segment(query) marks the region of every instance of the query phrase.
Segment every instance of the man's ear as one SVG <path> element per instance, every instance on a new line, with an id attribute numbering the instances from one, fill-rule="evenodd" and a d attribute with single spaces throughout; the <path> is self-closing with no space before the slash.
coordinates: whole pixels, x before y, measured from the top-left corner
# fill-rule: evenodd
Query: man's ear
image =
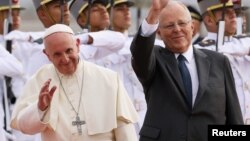
<path id="1" fill-rule="evenodd" d="M 43 53 L 49 58 L 49 56 L 46 51 L 46 49 L 43 49 Z"/>
<path id="2" fill-rule="evenodd" d="M 44 50 L 46 49 L 43 49 L 43 53 L 46 55 L 47 55 L 46 51 Z"/>
<path id="3" fill-rule="evenodd" d="M 48 57 L 48 55 L 45 49 L 43 49 L 43 53 Z"/>
<path id="4" fill-rule="evenodd" d="M 161 39 L 161 33 L 159 29 L 159 27 L 156 32 L 158 35 L 158 37 L 159 35 Z"/>
<path id="5" fill-rule="evenodd" d="M 46 51 L 46 49 L 43 49 L 43 52 L 47 57 L 51 62 L 51 60 L 49 55 Z"/>

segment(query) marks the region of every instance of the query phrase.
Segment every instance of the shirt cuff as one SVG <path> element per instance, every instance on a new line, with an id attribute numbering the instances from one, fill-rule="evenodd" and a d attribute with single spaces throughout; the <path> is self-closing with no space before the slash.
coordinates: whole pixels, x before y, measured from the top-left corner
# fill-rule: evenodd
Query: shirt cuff
<path id="1" fill-rule="evenodd" d="M 151 35 L 157 30 L 159 23 L 159 22 L 156 24 L 148 24 L 145 18 L 142 22 L 141 29 L 141 36 L 145 37 L 149 37 Z"/>
<path id="2" fill-rule="evenodd" d="M 38 108 L 38 111 L 40 120 L 43 124 L 47 124 L 49 121 L 49 117 L 48 119 L 49 115 L 47 114 L 49 110 L 49 106 L 46 110 L 42 111 Z"/>

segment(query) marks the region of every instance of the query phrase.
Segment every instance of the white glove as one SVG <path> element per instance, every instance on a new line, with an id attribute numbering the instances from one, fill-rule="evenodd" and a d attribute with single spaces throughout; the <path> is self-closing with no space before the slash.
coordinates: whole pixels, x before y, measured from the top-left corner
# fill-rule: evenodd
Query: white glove
<path id="1" fill-rule="evenodd" d="M 89 36 L 88 33 L 85 33 L 81 34 L 75 35 L 76 38 L 80 39 L 80 44 L 87 44 L 89 40 Z"/>
<path id="2" fill-rule="evenodd" d="M 31 37 L 29 33 L 28 32 L 24 32 L 17 30 L 13 30 L 15 31 L 12 31 L 6 35 L 4 37 L 5 40 L 12 40 L 27 41 L 31 41 L 32 38 Z"/>

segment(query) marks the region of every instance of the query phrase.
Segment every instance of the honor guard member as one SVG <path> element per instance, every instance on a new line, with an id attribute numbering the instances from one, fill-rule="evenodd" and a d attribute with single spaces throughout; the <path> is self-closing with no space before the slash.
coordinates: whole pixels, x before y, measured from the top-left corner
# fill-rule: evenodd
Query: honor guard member
<path id="1" fill-rule="evenodd" d="M 70 14 L 68 3 L 71 0 L 64 0 L 63 7 L 64 10 L 62 11 L 60 6 L 62 5 L 60 0 L 33 0 L 33 3 L 35 7 L 36 11 L 37 14 L 44 27 L 47 28 L 57 23 L 62 23 L 68 25 L 70 24 L 69 18 Z M 35 73 L 41 66 L 45 64 L 50 63 L 49 61 L 43 52 L 44 47 L 41 36 L 36 40 L 32 42 L 29 41 L 31 40 L 23 40 L 16 36 L 15 32 L 9 34 L 6 38 L 7 39 L 12 39 L 17 41 L 21 44 L 27 44 L 29 45 L 19 47 L 20 51 L 17 52 L 20 54 L 24 54 L 26 55 L 22 55 L 27 58 L 27 62 L 25 63 L 27 75 L 29 77 Z M 98 33 L 93 33 L 91 34 L 77 35 L 78 38 L 80 38 L 82 44 L 91 44 L 95 47 L 90 48 L 93 50 L 98 53 L 94 54 L 94 52 L 91 57 L 96 57 L 104 55 L 109 53 L 110 51 L 120 49 L 123 44 L 124 38 L 121 34 L 117 35 L 115 39 L 119 41 L 119 43 L 115 44 L 117 43 L 111 40 L 113 39 L 108 38 L 108 36 L 103 37 L 102 34 Z M 111 47 L 108 49 L 103 49 L 103 46 L 107 46 L 108 43 Z M 41 35 L 45 32 L 42 31 L 40 35 Z M 18 32 L 19 36 L 22 33 Z M 100 47 L 100 52 L 99 50 Z"/>
<path id="2" fill-rule="evenodd" d="M 233 8 L 233 4 L 231 0 L 225 3 L 225 7 L 223 8 L 223 3 L 217 0 L 210 0 L 208 1 L 204 0 L 199 2 L 200 9 L 203 15 L 203 20 L 206 26 L 208 33 L 207 37 L 201 42 L 195 45 L 195 47 L 203 49 L 215 50 L 216 46 L 216 42 L 220 40 L 224 40 L 224 45 L 218 47 L 218 51 L 222 53 L 228 57 L 231 65 L 235 82 L 235 85 L 237 93 L 241 108 L 242 115 L 244 119 L 244 124 L 250 124 L 250 109 L 248 108 L 250 105 L 250 86 L 249 88 L 250 81 L 248 71 L 249 67 L 243 67 L 250 64 L 246 57 L 249 56 L 249 46 L 250 38 L 245 35 L 240 35 L 234 36 L 236 32 L 236 14 Z M 218 27 L 218 23 L 221 19 L 225 19 L 225 27 L 224 38 L 217 38 Z M 223 14 L 223 9 L 226 12 Z M 223 15 L 226 17 L 222 18 Z"/>
<path id="3" fill-rule="evenodd" d="M 87 28 L 88 30 L 92 32 L 104 30 L 108 28 L 110 24 L 110 20 L 108 12 L 106 8 L 106 7 L 108 4 L 108 0 L 73 0 L 71 4 L 70 5 L 70 10 L 78 25 L 83 29 Z M 90 5 L 89 3 L 90 1 Z"/>
<path id="4" fill-rule="evenodd" d="M 201 15 L 198 10 L 191 6 L 187 6 L 187 7 L 191 14 L 192 20 L 194 26 L 193 37 L 193 41 L 192 39 L 193 44 L 195 44 L 203 40 L 203 38 L 200 34 L 201 26 L 202 22 L 202 18 Z"/>
<path id="5" fill-rule="evenodd" d="M 19 0 L 1 0 L 0 3 L 0 34 L 1 53 L 3 51 L 7 52 L 5 51 L 7 50 L 2 50 L 2 48 L 7 48 L 6 40 L 3 39 L 7 36 L 7 31 L 17 30 L 20 28 L 21 22 L 20 12 L 25 9 L 20 4 Z M 6 55 L 0 57 L 4 61 L 1 63 L 7 63 L 5 64 L 9 66 L 2 67 L 1 71 L 9 71 L 10 74 L 12 72 L 8 69 L 11 67 L 16 67 L 20 66 L 18 65 L 19 64 L 23 66 L 22 58 L 21 60 L 17 54 L 16 54 L 15 50 L 17 46 L 16 45 L 12 40 L 11 44 L 7 44 L 11 46 L 10 49 L 12 54 L 15 58 L 15 60 L 19 59 L 17 64 L 17 60 L 14 64 L 12 64 L 6 60 L 13 61 L 12 57 L 8 57 L 7 53 L 6 53 L 2 53 Z M 24 77 L 25 71 L 21 71 L 23 72 L 18 74 L 20 75 L 15 75 L 11 77 L 11 89 L 16 99 L 19 97 L 21 89 L 24 84 Z M 21 137 L 15 130 L 11 130 L 12 134 L 7 137 L 11 140 L 14 140 L 13 137 L 18 138 L 18 141 L 24 141 L 22 140 L 29 141 L 34 141 L 34 138 L 30 139 L 30 137 L 21 135 Z M 5 106 L 6 110 L 5 111 L 6 113 L 11 115 L 12 109 L 13 104 L 15 104 L 13 100 L 12 105 L 9 105 Z M 11 120 L 10 119 L 5 119 L 6 123 L 8 124 L 7 120 Z M 11 25 L 11 29 L 8 28 L 9 25 Z M 2 82 L 1 87 L 3 86 L 4 82 L 3 84 Z M 2 98 L 2 94 L 1 92 L 1 96 Z M 5 114 L 1 114 L 2 116 Z M 7 115 L 6 116 L 6 118 L 8 118 Z M 7 74 L 4 75 L 8 76 Z M 1 81 L 5 82 L 2 80 L 1 80 Z M 4 90 L 1 91 L 4 92 Z M 1 102 L 2 104 L 2 99 Z"/>
<path id="6" fill-rule="evenodd" d="M 12 26 L 11 30 L 14 30 L 19 28 L 20 26 L 20 10 L 23 10 L 24 8 L 20 6 L 19 1 L 17 0 L 10 0 L 12 1 L 6 0 L 2 0 L 0 3 L 0 41 L 2 44 L 4 39 L 3 36 L 3 35 L 7 33 L 3 33 L 8 31 L 4 31 L 5 29 L 4 30 L 5 20 L 6 20 L 11 16 L 12 18 L 8 20 L 12 20 L 11 23 L 12 21 Z M 12 13 L 9 13 L 10 12 Z"/>
<path id="7" fill-rule="evenodd" d="M 91 35 L 96 34 L 96 38 L 98 38 L 91 44 L 85 44 L 81 45 L 80 54 L 80 58 L 90 61 L 95 63 L 97 59 L 100 59 L 114 52 L 115 52 L 123 47 L 125 40 L 125 39 L 124 35 L 119 32 L 115 32 L 110 30 L 105 30 L 109 28 L 110 22 L 109 15 L 106 8 L 107 2 L 108 1 L 102 0 L 94 0 L 90 1 L 86 0 L 73 0 L 71 4 L 70 5 L 70 9 L 71 13 L 80 27 L 83 29 L 83 32 L 89 31 L 89 35 Z M 83 40 L 85 39 L 82 39 L 81 34 L 76 36 Z"/>
<path id="8" fill-rule="evenodd" d="M 23 68 L 21 63 L 12 55 L 6 50 L 6 44 L 4 40 L 4 34 L 6 34 L 7 30 L 6 23 L 5 23 L 7 19 L 9 20 L 13 20 L 12 22 L 12 26 L 10 30 L 14 30 L 19 28 L 20 26 L 20 20 L 19 13 L 20 15 L 20 10 L 24 9 L 24 8 L 20 6 L 19 1 L 12 1 L 6 0 L 0 2 L 0 68 L 2 68 L 0 71 L 0 140 L 7 141 L 7 139 L 13 139 L 14 137 L 15 136 L 11 135 L 4 130 L 4 126 L 10 126 L 5 124 L 11 119 L 7 119 L 5 118 L 10 118 L 4 113 L 6 113 L 10 114 L 11 110 L 10 108 L 9 110 L 9 105 L 7 106 L 5 105 L 5 101 L 7 105 L 8 104 L 8 100 L 5 81 L 4 76 L 13 77 L 15 77 L 22 74 L 23 72 Z"/>
<path id="9" fill-rule="evenodd" d="M 42 51 L 44 47 L 43 48 L 43 44 L 39 44 L 35 42 L 34 41 L 41 38 L 44 32 L 43 31 L 39 32 L 23 32 L 17 29 L 13 31 L 6 36 L 5 40 L 12 40 L 13 44 L 14 47 L 12 52 L 14 56 L 18 58 L 23 65 L 24 67 L 24 73 L 22 76 L 13 78 L 12 80 L 16 83 L 18 89 L 16 91 L 16 95 L 20 96 L 23 89 L 23 87 L 27 80 L 30 79 L 31 75 L 44 64 L 49 62 L 49 61 L 46 57 Z M 60 0 L 36 0 L 38 1 L 33 1 L 35 6 L 36 12 L 40 20 L 45 28 L 48 28 L 53 22 L 53 24 L 61 22 L 60 17 L 61 19 L 60 12 L 61 14 L 60 4 Z M 40 139 L 40 135 L 26 135 L 18 131 L 14 130 L 13 132 L 18 139 L 20 141 L 39 141 Z M 66 8 L 64 8 L 64 22 L 65 24 L 69 24 L 69 18 L 70 14 L 68 9 L 68 13 Z M 37 7 L 38 3 L 42 5 L 44 5 L 40 7 Z M 65 2 L 65 7 L 67 7 L 66 4 Z"/>
<path id="10" fill-rule="evenodd" d="M 242 33 L 245 34 L 247 33 L 247 13 L 249 12 L 248 10 L 250 6 L 250 1 L 248 0 L 233 0 L 234 7 L 237 17 L 237 35 L 242 34 Z"/>
<path id="11" fill-rule="evenodd" d="M 107 56 L 96 61 L 95 63 L 102 66 L 106 68 L 108 68 L 117 72 L 122 80 L 125 87 L 127 91 L 129 96 L 133 103 L 136 110 L 139 115 L 139 122 L 135 124 L 137 134 L 139 134 L 139 131 L 144 120 L 145 115 L 147 107 L 142 86 L 141 85 L 135 74 L 131 65 L 131 54 L 129 49 L 133 36 L 129 36 L 128 29 L 130 27 L 131 23 L 131 17 L 130 6 L 134 6 L 134 2 L 133 2 L 129 0 L 114 0 L 113 3 L 114 4 L 110 3 L 107 7 L 109 11 L 111 19 L 110 18 L 111 25 L 111 29 L 114 31 L 122 33 L 126 39 L 125 43 L 121 50 L 114 52 L 108 56 Z"/>
<path id="12" fill-rule="evenodd" d="M 250 51 L 250 38 L 246 35 L 240 35 L 234 36 L 236 33 L 236 14 L 234 8 L 233 10 L 233 5 L 232 0 L 227 1 L 224 8 L 223 7 L 223 3 L 222 3 L 218 0 L 210 0 L 208 1 L 204 0 L 200 0 L 199 5 L 203 19 L 203 21 L 208 32 L 207 36 L 205 37 L 204 37 L 203 41 L 199 43 L 194 45 L 195 47 L 200 48 L 204 48 L 224 53 L 241 56 L 248 55 Z M 218 40 L 223 42 L 223 45 L 217 46 L 217 38 L 218 33 L 220 33 L 218 29 L 219 22 L 222 18 L 223 12 L 224 10 L 225 16 L 224 15 L 225 26 L 221 28 L 225 31 L 222 33 L 225 37 L 218 38 L 222 40 Z"/>
<path id="13" fill-rule="evenodd" d="M 247 103 L 250 103 L 249 98 L 250 81 L 250 73 L 249 75 L 250 67 L 250 56 L 248 55 L 244 56 L 244 58 L 236 58 L 234 62 L 237 66 L 237 70 L 240 72 L 241 76 L 242 82 L 243 89 L 241 90 L 244 92 L 244 96 L 243 94 L 239 96 L 242 102 L 243 100 L 245 104 L 242 104 L 242 108 L 244 112 L 245 118 L 245 122 L 246 124 L 250 124 L 250 113 L 247 107 L 249 107 L 249 104 Z M 247 15 L 249 11 L 250 3 L 250 1 L 246 0 L 233 0 L 234 6 L 235 12 L 236 10 L 237 20 L 237 35 L 239 35 L 241 33 L 246 36 L 246 34 L 250 35 L 247 32 Z M 240 28 L 242 31 L 239 32 Z"/>
<path id="14" fill-rule="evenodd" d="M 0 45 L 0 85 L 0 140 L 3 141 L 7 141 L 7 137 L 9 139 L 13 138 L 12 139 L 15 137 L 12 135 L 11 135 L 4 130 L 4 126 L 10 126 L 5 124 L 7 120 L 9 121 L 10 119 L 5 119 L 9 117 L 7 116 L 6 116 L 5 112 L 9 113 L 10 111 L 5 104 L 6 101 L 8 104 L 7 98 L 7 94 L 5 81 L 4 76 L 13 77 L 20 75 L 23 73 L 23 67 L 21 63 L 12 55 L 6 50 L 4 46 Z M 9 138 L 10 137 L 12 138 Z"/>
<path id="15" fill-rule="evenodd" d="M 20 25 L 20 10 L 24 9 L 25 8 L 21 7 L 18 0 L 13 1 L 5 0 L 0 2 L 0 68 L 2 68 L 0 72 L 0 123 L 0 140 L 7 141 L 7 139 L 13 139 L 14 136 L 7 133 L 4 129 L 6 119 L 3 118 L 6 117 L 5 112 L 10 113 L 12 109 L 6 109 L 8 108 L 4 106 L 4 104 L 3 100 L 6 87 L 4 87 L 5 83 L 5 81 L 4 76 L 13 77 L 15 77 L 22 74 L 23 72 L 23 68 L 20 62 L 12 55 L 7 51 L 5 46 L 6 44 L 4 40 L 4 34 L 6 34 L 7 30 L 8 30 L 6 26 L 6 20 L 12 20 L 12 25 L 11 30 L 19 29 Z M 12 91 L 14 91 L 13 87 L 12 86 Z M 4 113 L 4 108 L 2 107 L 5 107 L 5 111 Z M 8 99 L 6 96 L 6 100 Z M 9 119 L 7 119 L 7 120 L 11 120 Z M 8 18 L 11 17 L 13 18 Z"/>
<path id="16" fill-rule="evenodd" d="M 68 2 L 71 0 L 33 0 L 33 3 L 35 7 L 37 15 L 42 24 L 43 24 L 44 28 L 48 28 L 53 25 L 58 23 L 62 23 L 66 25 L 70 25 L 70 12 L 68 6 Z M 33 75 L 37 70 L 45 64 L 46 64 L 50 63 L 46 56 L 43 52 L 44 46 L 42 42 L 39 43 L 33 42 L 34 47 L 33 48 L 32 53 L 29 57 L 29 61 L 27 65 L 27 72 L 29 76 Z M 42 35 L 38 40 L 35 41 L 43 40 L 42 39 L 43 33 Z"/>
<path id="17" fill-rule="evenodd" d="M 193 38 L 192 40 L 193 44 L 195 44 L 201 41 L 202 41 L 203 37 L 200 34 L 201 27 L 202 21 L 202 16 L 201 16 L 197 0 L 175 0 L 178 1 L 182 2 L 185 6 L 186 5 L 191 15 L 193 24 L 194 26 L 193 34 Z"/>

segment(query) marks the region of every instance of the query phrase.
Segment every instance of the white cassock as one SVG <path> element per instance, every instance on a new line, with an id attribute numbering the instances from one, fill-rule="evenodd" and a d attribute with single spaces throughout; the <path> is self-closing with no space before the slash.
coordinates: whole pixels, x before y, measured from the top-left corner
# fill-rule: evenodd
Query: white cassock
<path id="1" fill-rule="evenodd" d="M 11 125 L 12 128 L 19 130 L 27 134 L 35 134 L 41 132 L 42 140 L 47 141 L 96 141 L 100 140 L 104 141 L 137 141 L 136 133 L 133 124 L 138 121 L 138 116 L 118 76 L 118 74 L 110 70 L 106 69 L 85 61 L 80 61 L 76 71 L 72 76 L 65 76 L 57 72 L 54 66 L 50 64 L 44 66 L 29 80 L 25 86 L 23 93 L 16 103 L 12 116 Z M 52 80 L 49 86 L 58 86 L 55 92 L 51 103 L 47 111 L 43 112 L 39 111 L 37 105 L 40 89 L 50 77 Z M 72 121 L 76 121 L 76 114 L 74 110 L 75 108 L 78 112 L 78 106 L 80 97 L 80 93 L 82 94 L 82 99 L 80 104 L 79 113 L 80 120 L 85 121 L 85 124 L 81 125 L 82 131 L 82 135 L 78 134 L 77 127 L 72 125 Z M 63 87 L 59 84 L 61 80 Z M 70 104 L 71 102 L 74 108 Z M 82 92 L 80 92 L 82 87 Z"/>

